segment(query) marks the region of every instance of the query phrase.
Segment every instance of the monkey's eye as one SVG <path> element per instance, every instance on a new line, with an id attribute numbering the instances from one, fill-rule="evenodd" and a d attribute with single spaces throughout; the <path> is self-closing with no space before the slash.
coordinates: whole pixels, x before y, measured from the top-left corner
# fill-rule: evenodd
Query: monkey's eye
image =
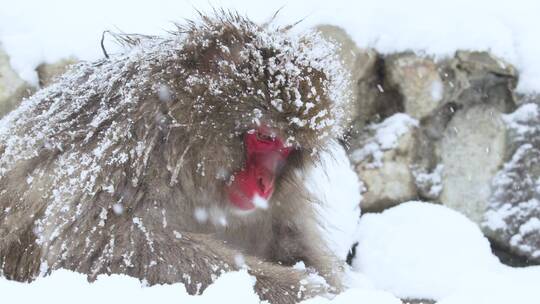
<path id="1" fill-rule="evenodd" d="M 257 140 L 262 141 L 270 142 L 275 141 L 275 135 L 266 133 L 256 132 Z"/>

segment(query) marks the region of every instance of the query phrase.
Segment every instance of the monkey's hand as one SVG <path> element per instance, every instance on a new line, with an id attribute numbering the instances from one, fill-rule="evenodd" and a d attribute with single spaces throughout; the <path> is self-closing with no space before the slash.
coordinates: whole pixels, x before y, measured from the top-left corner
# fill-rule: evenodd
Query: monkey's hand
<path id="1" fill-rule="evenodd" d="M 253 261 L 248 261 L 248 265 L 255 261 L 256 265 L 248 272 L 255 276 L 257 280 L 255 288 L 262 300 L 266 300 L 272 303 L 296 303 L 308 298 L 311 298 L 320 295 L 326 295 L 334 289 L 328 284 L 324 278 L 314 273 L 311 273 L 307 270 L 301 270 L 269 263 L 258 261 L 254 257 Z"/>

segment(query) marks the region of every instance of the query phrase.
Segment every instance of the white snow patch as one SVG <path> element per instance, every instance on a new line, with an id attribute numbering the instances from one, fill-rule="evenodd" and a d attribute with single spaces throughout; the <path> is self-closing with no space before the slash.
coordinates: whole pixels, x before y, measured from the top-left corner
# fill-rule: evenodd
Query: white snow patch
<path id="1" fill-rule="evenodd" d="M 234 257 L 234 259 L 236 266 L 242 268 L 246 266 L 245 259 L 243 255 L 241 254 L 236 254 Z"/>
<path id="2" fill-rule="evenodd" d="M 329 299 L 321 297 L 318 297 L 301 302 L 307 304 L 324 304 L 328 303 L 337 304 L 350 304 L 355 303 L 378 304 L 401 304 L 402 302 L 397 298 L 390 293 L 378 290 L 360 289 L 354 288 L 346 291 L 338 295 L 334 299 Z"/>
<path id="3" fill-rule="evenodd" d="M 306 270 L 306 266 L 304 262 L 302 261 L 300 261 L 296 263 L 292 266 L 293 269 L 300 270 Z"/>
<path id="4" fill-rule="evenodd" d="M 529 220 L 522 225 L 520 226 L 519 230 L 522 235 L 533 233 L 540 233 L 540 219 L 536 218 L 530 218 Z"/>
<path id="5" fill-rule="evenodd" d="M 120 203 L 116 203 L 112 205 L 113 212 L 117 215 L 119 215 L 123 213 L 124 209 L 122 204 Z"/>
<path id="6" fill-rule="evenodd" d="M 103 227 L 105 224 L 106 219 L 107 221 L 107 209 L 103 208 L 102 207 L 100 214 L 99 213 L 100 220 L 98 224 L 98 226 Z"/>
<path id="7" fill-rule="evenodd" d="M 353 267 L 371 280 L 377 289 L 386 290 L 401 298 L 424 298 L 440 300 L 459 290 L 461 282 L 468 277 L 475 275 L 486 275 L 500 266 L 496 258 L 492 255 L 489 243 L 476 225 L 461 214 L 440 205 L 418 202 L 408 202 L 387 210 L 380 214 L 365 214 L 360 221 L 358 238 L 357 257 L 353 263 Z"/>
<path id="8" fill-rule="evenodd" d="M 205 223 L 208 219 L 208 211 L 202 208 L 196 208 L 194 212 L 194 216 L 196 220 L 200 223 Z"/>
<path id="9" fill-rule="evenodd" d="M 441 193 L 443 189 L 442 182 L 442 177 L 444 166 L 443 164 L 438 164 L 433 170 L 432 172 L 426 172 L 422 170 L 414 170 L 412 171 L 415 181 L 418 186 L 429 185 L 428 193 L 430 197 L 438 197 L 440 193 Z"/>
<path id="10" fill-rule="evenodd" d="M 307 188 L 316 198 L 320 200 L 320 204 L 316 205 L 321 221 L 325 226 L 321 227 L 321 231 L 325 237 L 325 239 L 335 254 L 344 259 L 353 244 L 354 238 L 354 233 L 358 225 L 360 214 L 361 193 L 365 187 L 359 180 L 357 175 L 353 169 L 347 156 L 342 146 L 337 143 L 331 143 L 325 152 L 321 152 L 321 165 L 307 172 L 305 179 Z"/>
<path id="11" fill-rule="evenodd" d="M 418 126 L 419 122 L 415 119 L 404 113 L 397 113 L 378 123 L 367 126 L 368 131 L 373 133 L 373 137 L 369 138 L 362 148 L 356 150 L 351 153 L 351 159 L 357 163 L 371 157 L 370 163 L 365 167 L 374 168 L 382 166 L 383 151 L 397 147 L 399 138 L 408 132 L 410 129 Z"/>
<path id="12" fill-rule="evenodd" d="M 269 208 L 268 207 L 268 202 L 267 200 L 263 198 L 258 195 L 255 195 L 254 199 L 253 197 L 253 204 L 254 204 L 256 208 L 265 209 Z"/>
<path id="13" fill-rule="evenodd" d="M 253 287 L 256 280 L 244 270 L 222 274 L 201 296 L 192 296 L 187 293 L 183 284 L 159 285 L 144 288 L 139 280 L 125 275 L 100 275 L 94 283 L 88 283 L 85 275 L 65 270 L 56 270 L 49 277 L 39 278 L 31 284 L 21 283 L 0 278 L 0 288 L 3 302 L 72 304 L 74 301 L 79 304 L 112 303 L 128 303 L 133 304 L 142 303 L 221 303 L 233 295 L 236 303 L 260 303 L 260 299 L 255 293 Z"/>
<path id="14" fill-rule="evenodd" d="M 158 96 L 159 100 L 164 102 L 168 102 L 172 100 L 172 95 L 171 91 L 169 87 L 165 85 L 159 85 L 158 90 Z"/>
<path id="15" fill-rule="evenodd" d="M 441 100 L 443 97 L 444 91 L 444 87 L 441 81 L 437 80 L 433 81 L 430 87 L 430 94 L 433 100 L 437 102 Z"/>
<path id="16" fill-rule="evenodd" d="M 538 115 L 538 105 L 534 103 L 529 103 L 521 106 L 513 112 L 509 114 L 503 114 L 502 117 L 508 128 L 514 130 L 517 134 L 522 135 L 531 129 L 531 127 L 526 125 L 527 123 L 534 120 Z"/>
<path id="17" fill-rule="evenodd" d="M 499 304 L 517 303 L 524 304 L 538 304 L 540 298 L 538 290 L 538 283 L 540 280 L 540 266 L 521 268 L 513 268 L 501 266 L 497 269 L 481 273 L 471 273 L 459 282 L 459 289 L 453 294 L 436 303 L 441 304 L 476 304 L 480 303 Z"/>

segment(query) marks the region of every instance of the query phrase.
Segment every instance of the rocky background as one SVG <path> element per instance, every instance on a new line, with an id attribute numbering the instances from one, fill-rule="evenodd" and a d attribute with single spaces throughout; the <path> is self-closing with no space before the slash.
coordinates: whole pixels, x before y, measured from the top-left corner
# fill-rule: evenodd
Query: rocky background
<path id="1" fill-rule="evenodd" d="M 492 243 L 493 250 L 505 263 L 515 266 L 540 264 L 540 108 L 540 96 L 523 96 L 515 92 L 519 74 L 513 66 L 485 52 L 457 51 L 452 58 L 436 59 L 429 56 L 411 52 L 380 54 L 376 50 L 359 48 L 341 28 L 323 24 L 317 28 L 326 37 L 342 45 L 340 55 L 353 76 L 354 82 L 352 89 L 356 98 L 350 105 L 351 121 L 350 132 L 343 142 L 354 166 L 365 187 L 361 204 L 363 212 L 378 212 L 409 200 L 422 200 L 444 205 L 462 213 L 478 224 Z M 10 66 L 9 58 L 0 45 L 0 118 L 16 107 L 24 97 L 47 85 L 77 60 L 73 57 L 54 63 L 43 63 L 36 70 L 39 77 L 39 87 L 33 86 L 22 80 Z"/>
<path id="2" fill-rule="evenodd" d="M 503 262 L 515 266 L 540 264 L 540 108 L 540 96 L 524 96 L 515 92 L 519 74 L 512 65 L 486 52 L 458 50 L 453 57 L 441 59 L 411 52 L 380 54 L 371 49 L 361 49 L 338 27 L 323 25 L 318 28 L 326 37 L 342 45 L 340 54 L 354 79 L 353 91 L 357 97 L 350 109 L 353 120 L 346 146 L 351 160 L 366 189 L 361 203 L 363 212 L 378 212 L 406 201 L 421 200 L 444 205 L 460 212 L 479 225 L 492 244 L 493 250 Z"/>

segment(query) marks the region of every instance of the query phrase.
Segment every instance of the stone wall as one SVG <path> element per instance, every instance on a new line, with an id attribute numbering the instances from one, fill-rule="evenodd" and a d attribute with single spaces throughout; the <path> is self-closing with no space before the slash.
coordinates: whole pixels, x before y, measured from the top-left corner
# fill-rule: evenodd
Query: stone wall
<path id="1" fill-rule="evenodd" d="M 518 73 L 512 65 L 486 52 L 458 51 L 453 57 L 440 59 L 408 52 L 392 54 L 380 54 L 370 49 L 360 49 L 341 28 L 331 26 L 318 27 L 325 37 L 342 45 L 340 53 L 354 80 L 353 91 L 356 95 L 351 112 L 356 115 L 351 126 L 347 142 L 348 152 L 358 174 L 366 188 L 361 204 L 364 212 L 377 212 L 406 201 L 419 199 L 445 205 L 464 214 L 479 225 L 496 246 L 531 263 L 540 263 L 540 126 L 539 97 L 521 96 L 514 91 L 518 80 Z"/>

